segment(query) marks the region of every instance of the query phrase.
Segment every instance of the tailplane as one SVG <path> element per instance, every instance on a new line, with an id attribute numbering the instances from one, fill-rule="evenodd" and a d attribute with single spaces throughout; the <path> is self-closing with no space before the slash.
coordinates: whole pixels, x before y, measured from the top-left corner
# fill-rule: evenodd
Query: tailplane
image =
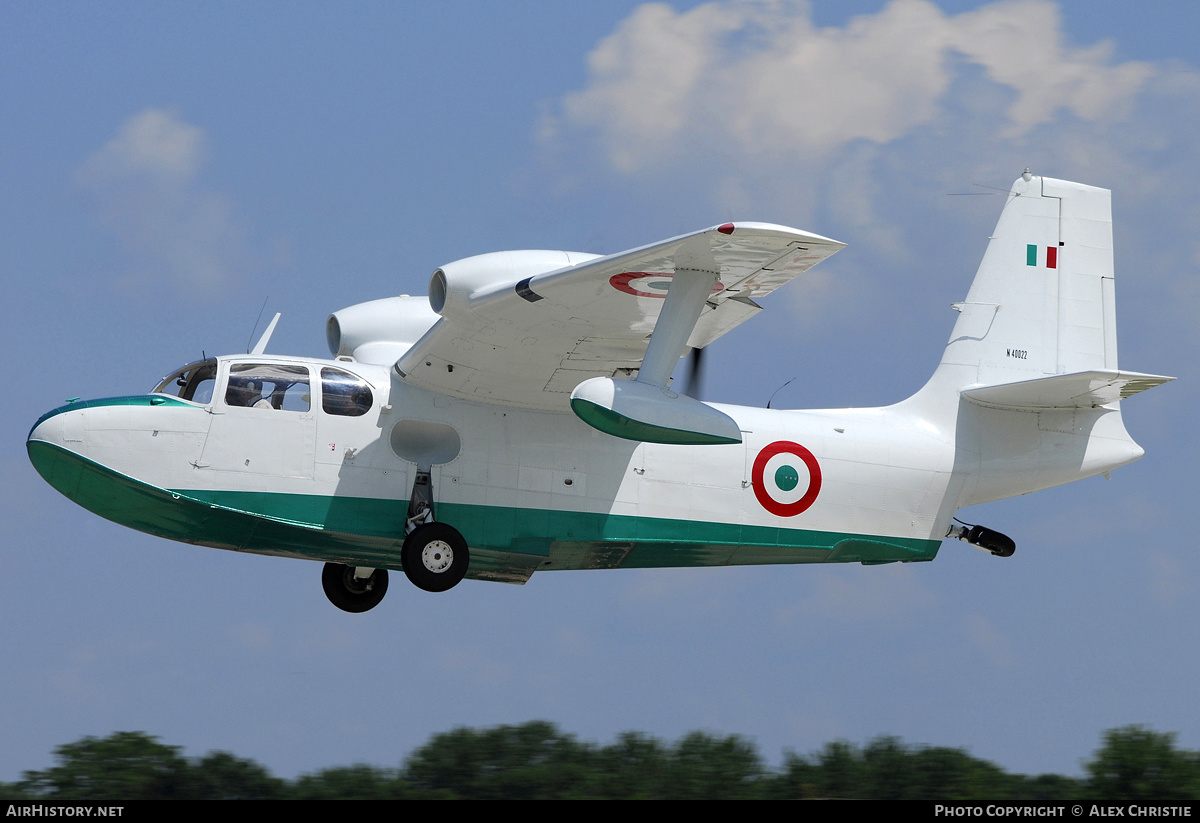
<path id="1" fill-rule="evenodd" d="M 1018 382 L 984 386 L 962 391 L 962 396 L 980 405 L 994 408 L 1033 411 L 1056 409 L 1082 409 L 1109 405 L 1173 379 L 1165 376 L 1110 370 L 1095 370 L 1043 377 Z"/>

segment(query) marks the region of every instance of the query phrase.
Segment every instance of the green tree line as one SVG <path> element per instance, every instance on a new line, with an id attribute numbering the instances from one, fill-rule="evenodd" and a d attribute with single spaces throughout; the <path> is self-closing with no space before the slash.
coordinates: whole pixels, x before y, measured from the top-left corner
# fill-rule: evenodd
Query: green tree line
<path id="1" fill-rule="evenodd" d="M 798 799 L 815 798 L 912 799 L 951 802 L 1012 801 L 1068 803 L 1076 800 L 1167 803 L 1200 801 L 1200 753 L 1177 749 L 1174 735 L 1135 725 L 1107 731 L 1080 778 L 1048 774 L 1033 777 L 1012 774 L 959 748 L 908 746 L 895 737 L 879 737 L 861 747 L 838 740 L 805 757 L 790 752 L 779 769 L 768 769 L 753 743 L 742 737 L 693 732 L 671 744 L 637 732 L 624 733 L 608 746 L 581 741 L 545 721 L 478 730 L 462 728 L 435 735 L 395 769 L 360 764 L 326 769 L 289 781 L 274 776 L 260 764 L 219 750 L 198 758 L 183 757 L 180 749 L 141 732 L 117 732 L 105 738 L 86 737 L 55 749 L 55 765 L 43 771 L 26 771 L 17 783 L 0 784 L 0 796 L 9 799 L 112 801 L 144 799 L 348 799 L 365 798 L 522 799 L 554 798 L 639 799 Z"/>

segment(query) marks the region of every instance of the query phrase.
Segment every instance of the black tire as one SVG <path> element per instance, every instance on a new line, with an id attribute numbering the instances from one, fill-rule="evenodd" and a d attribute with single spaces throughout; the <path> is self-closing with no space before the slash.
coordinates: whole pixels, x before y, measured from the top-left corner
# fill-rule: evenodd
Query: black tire
<path id="1" fill-rule="evenodd" d="M 408 535 L 402 549 L 402 565 L 410 581 L 419 588 L 429 592 L 443 592 L 453 587 L 463 579 L 469 564 L 469 552 L 465 540 L 457 530 L 445 523 L 433 522 L 421 525 Z"/>
<path id="2" fill-rule="evenodd" d="M 322 575 L 322 584 L 326 595 L 332 604 L 344 611 L 352 613 L 361 613 L 370 610 L 381 602 L 388 588 L 388 574 L 386 569 L 377 569 L 366 579 L 356 579 L 354 575 L 355 567 L 342 564 L 326 563 Z"/>
<path id="3" fill-rule="evenodd" d="M 985 549 L 995 556 L 1004 557 L 1011 557 L 1015 552 L 1015 541 L 1003 533 L 977 525 L 968 532 L 968 541 Z"/>

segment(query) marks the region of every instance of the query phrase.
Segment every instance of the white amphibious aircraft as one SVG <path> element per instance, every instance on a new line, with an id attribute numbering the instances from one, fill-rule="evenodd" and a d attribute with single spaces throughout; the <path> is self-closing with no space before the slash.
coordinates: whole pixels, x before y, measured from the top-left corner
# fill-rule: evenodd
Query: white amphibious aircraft
<path id="1" fill-rule="evenodd" d="M 352 613 L 373 608 L 387 591 L 387 570 L 401 570 L 421 589 L 443 592 L 465 578 L 524 583 L 535 570 L 832 562 L 889 563 L 933 560 L 944 537 L 957 537 L 1000 556 L 1011 555 L 1014 541 L 988 528 L 953 524 L 958 507 L 1018 495 L 1106 472 L 1143 456 L 1122 423 L 1120 400 L 1172 379 L 1117 369 L 1110 191 L 1026 174 L 1013 187 L 937 369 L 924 387 L 905 401 L 884 408 L 790 411 L 707 404 L 670 389 L 671 371 L 687 349 L 705 346 L 762 309 L 755 301 L 844 247 L 828 238 L 772 224 L 730 223 L 606 257 L 561 251 L 503 251 L 455 261 L 433 272 L 428 298 L 401 296 L 361 304 L 333 313 L 326 326 L 333 361 L 265 354 L 274 320 L 251 353 L 190 363 L 162 380 L 150 394 L 70 403 L 41 416 L 28 436 L 28 454 L 41 475 L 68 498 L 105 518 L 161 537 L 218 548 L 326 561 L 322 584 L 333 604 Z"/>

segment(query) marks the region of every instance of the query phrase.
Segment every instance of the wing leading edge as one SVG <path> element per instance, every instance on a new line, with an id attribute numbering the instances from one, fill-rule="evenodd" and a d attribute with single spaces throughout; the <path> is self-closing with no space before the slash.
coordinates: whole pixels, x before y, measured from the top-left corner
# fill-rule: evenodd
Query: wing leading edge
<path id="1" fill-rule="evenodd" d="M 761 310 L 755 301 L 845 247 L 843 243 L 795 229 L 763 223 L 731 223 L 604 257 L 565 252 L 503 252 L 460 260 L 442 267 L 432 277 L 430 303 L 441 318 L 396 363 L 396 370 L 408 383 L 462 399 L 528 408 L 566 411 L 572 390 L 582 381 L 598 376 L 633 376 L 640 368 L 675 274 L 697 271 L 716 274 L 716 281 L 685 341 L 689 347 L 703 347 Z"/>

